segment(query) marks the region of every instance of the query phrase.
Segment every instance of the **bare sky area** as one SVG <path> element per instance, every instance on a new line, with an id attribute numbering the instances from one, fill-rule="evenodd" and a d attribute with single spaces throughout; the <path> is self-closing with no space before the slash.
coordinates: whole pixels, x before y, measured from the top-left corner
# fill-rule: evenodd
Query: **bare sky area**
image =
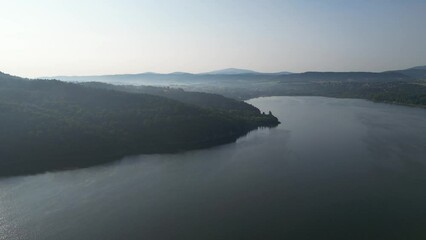
<path id="1" fill-rule="evenodd" d="M 265 72 L 290 71 L 296 72 L 311 71 L 379 71 L 406 68 L 418 65 L 426 65 L 426 1 L 394 0 L 361 1 L 329 0 L 321 1 L 225 0 L 168 0 L 137 1 L 127 0 L 25 0 L 1 1 L 0 14 L 0 71 L 26 77 L 65 75 L 90 75 L 124 73 L 185 71 L 194 73 L 232 67 L 249 69 Z"/>

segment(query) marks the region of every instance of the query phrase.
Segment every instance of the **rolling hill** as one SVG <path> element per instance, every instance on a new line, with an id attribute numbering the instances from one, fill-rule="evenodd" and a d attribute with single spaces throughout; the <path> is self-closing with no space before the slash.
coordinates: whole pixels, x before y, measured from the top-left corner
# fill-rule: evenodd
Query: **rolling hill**
<path id="1" fill-rule="evenodd" d="M 208 147 L 231 142 L 249 131 L 261 126 L 276 126 L 279 122 L 273 115 L 262 114 L 258 109 L 248 104 L 225 98 L 207 94 L 197 95 L 199 104 L 192 104 L 157 95 L 119 91 L 51 80 L 29 80 L 0 73 L 0 176 L 6 176 L 38 173 L 47 171 L 85 167 L 117 160 L 124 156 L 147 153 L 160 153 L 175 152 Z M 221 107 L 206 106 L 202 104 L 219 97 Z M 182 92 L 178 98 L 187 98 Z"/>

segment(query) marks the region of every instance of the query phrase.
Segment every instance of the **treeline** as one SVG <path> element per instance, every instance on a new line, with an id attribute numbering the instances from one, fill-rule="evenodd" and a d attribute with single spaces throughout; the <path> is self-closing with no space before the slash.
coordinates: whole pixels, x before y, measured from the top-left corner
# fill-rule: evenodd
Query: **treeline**
<path id="1" fill-rule="evenodd" d="M 225 97 L 221 95 L 212 93 L 196 92 L 186 91 L 180 88 L 165 87 L 147 86 L 119 85 L 114 85 L 97 82 L 89 82 L 87 83 L 81 83 L 82 85 L 97 88 L 115 90 L 133 93 L 140 93 L 164 97 L 170 99 L 199 107 L 212 109 L 218 111 L 226 111 L 232 113 L 236 113 L 244 115 L 256 115 L 260 113 L 260 110 L 253 106 L 244 102 L 230 98 Z"/>
<path id="2" fill-rule="evenodd" d="M 0 176 L 37 173 L 45 171 L 85 167 L 118 159 L 124 156 L 145 153 L 166 153 L 207 147 L 234 141 L 239 137 L 260 126 L 274 126 L 279 123 L 277 118 L 272 115 L 261 114 L 259 110 L 248 104 L 225 98 L 221 99 L 221 107 L 203 106 L 201 99 L 208 98 L 209 94 L 197 96 L 199 104 L 192 104 L 150 94 L 134 93 L 89 87 L 52 80 L 27 80 L 0 73 Z M 234 107 L 227 107 L 227 102 Z"/>
<path id="3" fill-rule="evenodd" d="M 199 87 L 195 90 L 217 93 L 231 98 L 240 99 L 248 99 L 263 96 L 319 96 L 345 98 L 358 98 L 381 102 L 407 105 L 421 107 L 426 107 L 426 81 L 421 80 L 411 81 L 359 81 L 337 80 L 329 81 L 325 80 L 321 81 L 302 81 L 280 82 L 261 82 L 254 85 L 247 84 L 243 87 L 229 87 L 227 88 L 211 86 Z"/>
<path id="4" fill-rule="evenodd" d="M 392 103 L 417 106 L 422 107 L 426 107 L 426 83 L 420 82 L 400 82 L 396 81 L 392 82 L 353 82 L 331 81 L 323 81 L 325 82 L 295 83 L 283 83 L 271 89 L 265 89 L 265 93 L 273 95 L 292 95 L 315 96 L 337 97 L 346 98 L 360 98 L 380 102 Z"/>

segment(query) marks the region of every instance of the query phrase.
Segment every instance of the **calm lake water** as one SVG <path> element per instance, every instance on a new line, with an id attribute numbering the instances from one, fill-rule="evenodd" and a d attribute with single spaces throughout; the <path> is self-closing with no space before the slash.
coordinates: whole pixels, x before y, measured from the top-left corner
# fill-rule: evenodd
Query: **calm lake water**
<path id="1" fill-rule="evenodd" d="M 0 179 L 0 239 L 149 239 L 285 239 L 365 239 L 426 239 L 426 110 L 422 109 L 375 103 L 361 100 L 314 97 L 267 97 L 248 101 L 264 111 L 272 111 L 283 123 L 276 128 L 255 130 L 235 143 L 210 149 L 177 154 L 130 157 L 111 165 L 79 170 L 5 179 Z"/>

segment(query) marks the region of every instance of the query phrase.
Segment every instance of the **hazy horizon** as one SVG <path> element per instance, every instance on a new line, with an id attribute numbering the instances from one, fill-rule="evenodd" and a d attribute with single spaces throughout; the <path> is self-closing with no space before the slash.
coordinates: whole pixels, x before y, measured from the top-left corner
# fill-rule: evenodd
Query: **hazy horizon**
<path id="1" fill-rule="evenodd" d="M 426 20 L 426 1 L 343 1 L 331 0 L 322 2 L 312 1 L 197 1 L 193 0 L 181 1 L 87 1 L 19 0 L 3 2 L 0 13 L 3 18 L 0 22 L 2 43 L 0 47 L 0 71 L 25 77 L 72 75 L 98 75 L 152 72 L 164 73 L 179 72 L 199 73 L 228 68 L 239 68 L 263 72 L 348 71 L 381 71 L 403 69 L 426 64 L 426 33 L 424 24 Z"/>
<path id="2" fill-rule="evenodd" d="M 282 70 L 284 71 L 267 72 L 257 71 L 252 69 L 234 68 L 230 67 L 230 68 L 217 69 L 213 69 L 209 71 L 201 72 L 186 72 L 182 71 L 166 72 L 157 72 L 147 71 L 133 72 L 111 73 L 105 74 L 81 75 L 77 74 L 71 75 L 61 75 L 43 76 L 33 77 L 36 78 L 41 78 L 46 77 L 50 78 L 55 77 L 70 77 L 101 76 L 124 75 L 129 75 L 146 74 L 150 73 L 157 74 L 173 74 L 177 73 L 200 74 L 210 74 L 210 73 L 214 74 L 214 72 L 231 69 L 240 70 L 244 70 L 253 71 L 257 73 L 267 74 L 271 73 L 271 74 L 275 73 L 286 72 L 290 74 L 297 73 L 312 72 L 312 71 L 309 70 L 301 72 L 293 72 Z M 377 73 L 396 70 L 403 70 L 416 67 L 422 67 L 426 66 L 426 64 L 422 65 L 414 66 L 398 69 L 390 69 L 379 71 L 362 71 L 364 70 L 354 71 L 349 70 L 347 71 L 331 71 L 327 70 L 319 71 L 318 72 L 370 72 Z M 224 73 L 226 76 L 227 74 L 232 75 L 232 73 Z M 317 72 L 317 71 L 313 71 L 313 72 Z M 10 74 L 12 73 L 8 73 L 6 74 Z"/>

